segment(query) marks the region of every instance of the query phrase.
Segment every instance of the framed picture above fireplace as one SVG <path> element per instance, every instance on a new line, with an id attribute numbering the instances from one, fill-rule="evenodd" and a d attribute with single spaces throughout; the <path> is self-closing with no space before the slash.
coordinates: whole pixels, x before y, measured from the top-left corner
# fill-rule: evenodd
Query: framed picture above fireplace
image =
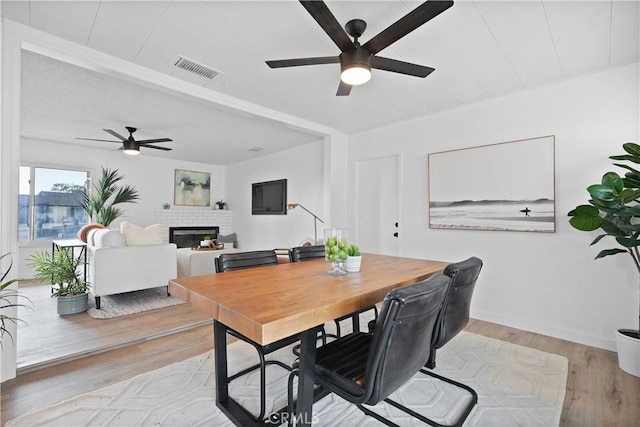
<path id="1" fill-rule="evenodd" d="M 197 172 L 179 169 L 175 169 L 174 184 L 174 205 L 193 206 L 210 206 L 210 198 L 211 174 L 204 172 Z"/>

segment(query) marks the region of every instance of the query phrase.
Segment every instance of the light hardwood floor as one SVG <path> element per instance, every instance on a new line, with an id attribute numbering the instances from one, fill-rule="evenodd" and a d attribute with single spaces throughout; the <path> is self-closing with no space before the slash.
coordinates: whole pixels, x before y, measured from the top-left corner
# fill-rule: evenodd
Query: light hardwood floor
<path id="1" fill-rule="evenodd" d="M 105 321 L 92 319 L 74 320 L 72 324 L 81 323 L 85 325 L 77 331 L 89 328 L 96 341 L 101 335 L 113 343 L 115 349 L 79 357 L 65 355 L 55 364 L 39 362 L 39 369 L 22 369 L 17 378 L 2 384 L 1 410 L 0 421 L 2 425 L 9 420 L 43 406 L 60 402 L 80 394 L 88 392 L 211 350 L 213 343 L 211 325 L 196 326 L 203 318 L 185 306 L 180 307 L 186 311 L 176 316 L 176 322 L 172 324 L 172 316 L 167 309 L 131 316 L 126 321 L 128 327 L 122 326 L 122 319 Z M 561 420 L 561 426 L 638 426 L 640 418 L 640 380 L 618 369 L 615 353 L 473 319 L 466 330 L 501 340 L 565 356 L 569 361 L 569 373 Z M 82 347 L 80 342 L 86 339 L 86 334 L 48 327 L 48 323 L 38 322 L 29 327 L 51 334 L 66 344 L 62 347 Z M 154 338 L 144 339 L 145 331 Z M 124 343 L 117 344 L 117 337 L 121 337 Z M 162 328 L 173 333 L 161 333 Z"/>

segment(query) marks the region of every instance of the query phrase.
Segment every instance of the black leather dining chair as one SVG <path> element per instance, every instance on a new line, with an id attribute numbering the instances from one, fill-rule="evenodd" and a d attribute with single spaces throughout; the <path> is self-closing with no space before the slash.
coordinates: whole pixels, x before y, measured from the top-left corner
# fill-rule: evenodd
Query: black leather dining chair
<path id="1" fill-rule="evenodd" d="M 260 411 L 258 416 L 254 417 L 254 421 L 260 421 L 265 418 L 266 406 L 266 367 L 271 364 L 279 366 L 291 372 L 291 367 L 280 361 L 276 360 L 266 360 L 266 355 L 296 342 L 300 339 L 297 334 L 266 345 L 259 344 L 240 333 L 230 328 L 226 328 L 228 334 L 253 346 L 257 351 L 259 358 L 259 363 L 228 377 L 229 382 L 257 369 L 260 369 Z M 222 253 L 216 260 L 215 268 L 217 273 L 221 273 L 225 272 L 279 264 L 275 250 L 264 250 L 258 251 L 232 253 Z"/>
<path id="2" fill-rule="evenodd" d="M 224 253 L 215 258 L 215 269 L 217 273 L 256 267 L 278 264 L 277 256 L 275 250 L 261 250 L 257 251 L 229 253 Z"/>
<path id="3" fill-rule="evenodd" d="M 303 261 L 325 257 L 325 245 L 314 245 L 312 246 L 300 246 L 289 249 L 289 262 L 296 262 Z"/>
<path id="4" fill-rule="evenodd" d="M 476 257 L 471 257 L 466 260 L 448 265 L 442 273 L 452 279 L 446 294 L 442 309 L 436 321 L 432 338 L 431 348 L 429 358 L 425 366 L 430 369 L 435 368 L 436 351 L 442 347 L 467 326 L 469 320 L 469 316 L 471 300 L 477 280 L 483 265 L 483 261 Z"/>
<path id="5" fill-rule="evenodd" d="M 371 406 L 383 401 L 428 424 L 438 425 L 438 423 L 411 410 L 388 397 L 421 370 L 429 354 L 433 330 L 444 300 L 451 278 L 442 274 L 438 274 L 416 284 L 396 289 L 388 293 L 384 300 L 373 333 L 355 332 L 344 336 L 317 349 L 316 362 L 313 374 L 315 383 L 354 404 L 365 413 L 390 426 L 395 424 L 364 406 Z M 289 405 L 289 419 L 293 419 L 293 379 L 299 373 L 294 368 L 289 377 L 288 387 Z M 467 386 L 461 385 L 472 394 L 473 407 L 477 401 L 477 394 Z M 459 426 L 465 420 L 472 408 L 468 408 L 460 417 Z M 432 373 L 427 374 L 450 383 L 450 380 Z"/>

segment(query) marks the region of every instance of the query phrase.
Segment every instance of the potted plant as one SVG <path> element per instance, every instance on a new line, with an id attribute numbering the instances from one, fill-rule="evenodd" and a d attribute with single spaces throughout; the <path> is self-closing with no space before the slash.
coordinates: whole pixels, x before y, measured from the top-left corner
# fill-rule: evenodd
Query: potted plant
<path id="1" fill-rule="evenodd" d="M 83 265 L 84 261 L 79 257 L 74 257 L 69 249 L 65 248 L 61 248 L 52 253 L 46 252 L 38 252 L 32 255 L 29 259 L 29 265 L 35 269 L 35 277 L 43 281 L 49 281 L 52 285 L 52 297 L 58 297 L 57 308 L 59 315 L 65 315 L 79 313 L 86 311 L 88 307 L 88 292 L 89 284 L 82 276 L 79 267 Z"/>
<path id="2" fill-rule="evenodd" d="M 15 308 L 25 306 L 25 304 L 20 304 L 17 302 L 19 298 L 28 298 L 21 294 L 16 290 L 9 287 L 21 279 L 13 279 L 5 281 L 13 265 L 13 259 L 11 259 L 8 267 L 0 276 L 0 347 L 3 347 L 3 340 L 6 334 L 13 342 L 13 337 L 8 328 L 11 323 L 16 324 L 21 319 L 2 313 L 6 309 Z M 6 257 L 11 254 L 7 253 L 0 256 L 0 262 Z"/>
<path id="3" fill-rule="evenodd" d="M 638 248 L 640 244 L 640 171 L 626 164 L 618 163 L 613 165 L 627 170 L 623 178 L 615 172 L 608 172 L 604 174 L 600 183 L 589 186 L 587 190 L 591 197 L 588 205 L 579 205 L 567 214 L 572 218 L 568 221 L 575 228 L 582 231 L 592 231 L 600 229 L 603 233 L 597 236 L 590 245 L 595 244 L 608 237 L 615 239 L 616 247 L 602 250 L 596 255 L 595 259 L 618 254 L 629 255 L 640 276 L 640 253 Z M 626 329 L 618 329 L 617 334 L 617 340 L 619 365 L 621 369 L 636 376 L 640 376 L 640 305 L 638 315 L 638 330 Z M 609 156 L 611 160 L 630 162 L 640 165 L 640 145 L 631 142 L 623 144 L 623 149 L 628 154 Z"/>
<path id="4" fill-rule="evenodd" d="M 117 169 L 113 170 L 103 167 L 101 177 L 97 184 L 93 186 L 94 191 L 90 192 L 85 188 L 83 195 L 82 206 L 89 218 L 97 223 L 107 227 L 116 219 L 122 215 L 124 211 L 121 208 L 114 206 L 123 203 L 135 203 L 139 198 L 137 190 L 131 186 L 122 186 L 118 184 L 124 177 L 120 175 Z"/>
<path id="5" fill-rule="evenodd" d="M 227 203 L 223 201 L 223 199 L 220 200 L 216 202 L 219 210 L 224 210 L 226 204 Z"/>
<path id="6" fill-rule="evenodd" d="M 362 258 L 360 250 L 358 246 L 354 244 L 350 244 L 347 249 L 346 272 L 359 272 L 361 267 L 361 262 Z"/>

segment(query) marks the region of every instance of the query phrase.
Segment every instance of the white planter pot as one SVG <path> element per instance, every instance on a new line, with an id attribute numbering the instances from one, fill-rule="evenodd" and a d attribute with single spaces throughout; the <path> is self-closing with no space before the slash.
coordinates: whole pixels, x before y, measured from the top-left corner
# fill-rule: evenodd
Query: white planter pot
<path id="1" fill-rule="evenodd" d="M 362 256 L 348 256 L 346 262 L 346 271 L 349 272 L 359 272 L 361 267 L 361 264 Z"/>
<path id="2" fill-rule="evenodd" d="M 620 369 L 628 373 L 637 377 L 640 377 L 640 339 L 636 337 L 639 332 L 627 329 L 619 329 L 616 334 L 617 349 L 619 365 Z M 635 337 L 630 335 L 630 333 L 635 333 Z"/>

